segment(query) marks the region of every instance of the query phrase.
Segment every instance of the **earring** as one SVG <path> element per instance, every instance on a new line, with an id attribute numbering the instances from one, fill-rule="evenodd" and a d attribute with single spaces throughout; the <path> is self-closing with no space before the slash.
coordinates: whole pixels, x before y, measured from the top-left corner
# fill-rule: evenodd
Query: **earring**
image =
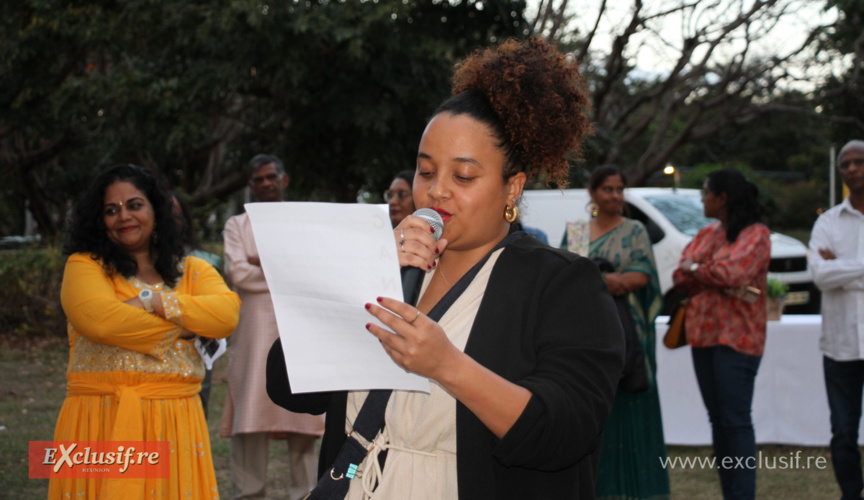
<path id="1" fill-rule="evenodd" d="M 504 214 L 504 218 L 508 223 L 512 223 L 517 220 L 519 214 L 519 210 L 517 206 L 513 205 L 509 205 L 505 207 Z"/>
<path id="2" fill-rule="evenodd" d="M 599 206 L 595 203 L 592 201 L 590 205 L 590 212 L 592 217 L 597 217 L 599 212 Z"/>

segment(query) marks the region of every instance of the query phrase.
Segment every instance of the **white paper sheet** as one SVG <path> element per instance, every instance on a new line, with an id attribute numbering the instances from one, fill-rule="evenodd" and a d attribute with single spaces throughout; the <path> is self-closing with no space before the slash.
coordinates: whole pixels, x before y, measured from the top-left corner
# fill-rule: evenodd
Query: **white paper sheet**
<path id="1" fill-rule="evenodd" d="M 264 273 L 270 290 L 292 390 L 296 393 L 343 390 L 394 389 L 430 392 L 429 379 L 408 373 L 393 362 L 375 337 L 364 326 L 377 320 L 365 310 L 365 303 L 373 303 L 380 296 L 402 299 L 400 272 L 387 205 L 285 202 L 246 204 Z"/>

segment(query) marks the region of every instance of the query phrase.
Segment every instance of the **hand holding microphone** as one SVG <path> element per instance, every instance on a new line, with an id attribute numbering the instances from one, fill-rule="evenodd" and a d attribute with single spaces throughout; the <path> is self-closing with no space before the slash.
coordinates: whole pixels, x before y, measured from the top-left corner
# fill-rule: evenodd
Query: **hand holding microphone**
<path id="1" fill-rule="evenodd" d="M 443 230 L 443 220 L 440 214 L 429 208 L 423 208 L 416 211 L 401 222 L 394 231 L 397 241 L 400 266 L 406 269 L 403 274 L 403 300 L 408 304 L 416 304 L 420 286 L 425 272 L 432 269 L 438 256 L 446 248 L 447 240 L 440 240 Z"/>
<path id="2" fill-rule="evenodd" d="M 415 267 L 424 271 L 432 270 L 436 260 L 447 246 L 447 239 L 440 239 L 443 232 L 443 220 L 440 215 L 432 209 L 422 208 L 405 218 L 394 230 L 395 241 L 398 247 L 397 251 L 400 267 Z"/>

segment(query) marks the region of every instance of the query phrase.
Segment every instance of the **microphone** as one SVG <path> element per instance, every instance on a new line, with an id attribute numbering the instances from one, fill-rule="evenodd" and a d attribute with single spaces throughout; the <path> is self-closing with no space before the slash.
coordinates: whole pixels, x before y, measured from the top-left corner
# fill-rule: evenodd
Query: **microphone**
<path id="1" fill-rule="evenodd" d="M 418 298 L 425 270 L 413 266 L 411 267 L 406 267 L 403 272 L 403 296 L 404 302 L 415 306 Z M 412 215 L 420 218 L 427 222 L 435 232 L 432 235 L 435 240 L 438 241 L 443 233 L 443 219 L 439 213 L 429 208 L 422 208 L 415 211 Z"/>
<path id="2" fill-rule="evenodd" d="M 432 209 L 426 208 L 422 208 L 415 211 L 412 215 L 420 218 L 427 222 L 434 230 L 433 238 L 438 241 L 443 233 L 443 219 L 439 213 Z"/>

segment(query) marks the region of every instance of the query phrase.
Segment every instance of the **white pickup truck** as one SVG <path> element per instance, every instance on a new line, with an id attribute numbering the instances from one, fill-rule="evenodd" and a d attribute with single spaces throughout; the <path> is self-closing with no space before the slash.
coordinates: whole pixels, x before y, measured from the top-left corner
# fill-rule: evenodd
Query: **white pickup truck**
<path id="1" fill-rule="evenodd" d="M 625 193 L 625 204 L 631 218 L 639 220 L 645 224 L 652 242 L 662 291 L 666 296 L 672 287 L 672 275 L 684 247 L 701 228 L 714 220 L 704 217 L 699 189 L 645 188 L 626 188 Z M 792 237 L 772 232 L 771 237 L 771 260 L 769 268 L 769 277 L 781 280 L 789 285 L 790 289 L 785 300 L 784 314 L 819 314 L 819 292 L 813 284 L 808 264 L 808 247 Z M 566 221 L 579 219 L 586 220 L 590 219 L 589 209 L 590 197 L 585 189 L 549 190 L 524 190 L 520 221 L 525 227 L 543 230 L 552 246 L 559 247 L 563 239 Z"/>

